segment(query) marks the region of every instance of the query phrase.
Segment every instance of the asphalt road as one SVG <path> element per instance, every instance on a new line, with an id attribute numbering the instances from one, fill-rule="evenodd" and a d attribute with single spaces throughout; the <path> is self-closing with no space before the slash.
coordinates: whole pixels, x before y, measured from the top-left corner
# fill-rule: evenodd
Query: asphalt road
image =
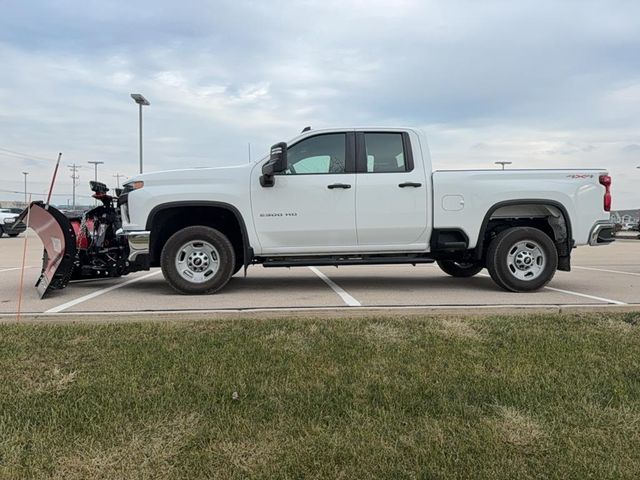
<path id="1" fill-rule="evenodd" d="M 206 296 L 186 296 L 178 294 L 165 282 L 159 269 L 137 273 L 121 278 L 73 282 L 66 289 L 52 292 L 42 301 L 33 286 L 39 275 L 42 249 L 39 239 L 31 233 L 27 240 L 21 311 L 26 314 L 98 313 L 111 315 L 115 312 L 221 311 L 226 312 L 298 311 L 327 309 L 362 310 L 444 309 L 477 311 L 507 308 L 546 308 L 575 307 L 592 308 L 636 306 L 640 309 L 640 241 L 624 240 L 602 247 L 582 247 L 574 251 L 572 272 L 558 272 L 549 286 L 538 292 L 523 294 L 505 293 L 495 285 L 485 271 L 472 279 L 454 279 L 441 272 L 436 265 L 402 266 L 377 266 L 270 268 L 250 267 L 246 278 L 239 272 L 220 293 Z M 0 315 L 6 318 L 17 313 L 22 260 L 25 242 L 24 235 L 14 239 L 5 237 L 0 239 Z"/>

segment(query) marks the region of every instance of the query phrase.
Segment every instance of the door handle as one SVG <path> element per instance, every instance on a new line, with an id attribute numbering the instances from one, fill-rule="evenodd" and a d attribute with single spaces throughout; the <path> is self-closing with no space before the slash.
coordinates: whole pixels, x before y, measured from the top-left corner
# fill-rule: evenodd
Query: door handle
<path id="1" fill-rule="evenodd" d="M 349 184 L 337 183 L 329 185 L 328 186 L 327 188 L 332 189 L 338 188 L 345 189 L 350 189 L 351 187 L 351 185 Z"/>
<path id="2" fill-rule="evenodd" d="M 422 184 L 420 183 L 410 182 L 406 182 L 398 185 L 400 188 L 411 187 L 417 188 L 422 186 Z"/>

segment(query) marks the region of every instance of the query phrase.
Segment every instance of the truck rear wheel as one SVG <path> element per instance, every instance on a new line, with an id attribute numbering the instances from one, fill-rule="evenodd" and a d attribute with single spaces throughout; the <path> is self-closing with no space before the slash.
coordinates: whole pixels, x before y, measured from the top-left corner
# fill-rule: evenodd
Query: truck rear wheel
<path id="1" fill-rule="evenodd" d="M 551 238 L 539 229 L 528 227 L 514 227 L 503 231 L 490 243 L 487 253 L 486 260 L 487 268 L 492 279 L 503 289 L 514 292 L 521 292 L 538 290 L 551 281 L 557 269 L 558 259 L 557 250 Z"/>
<path id="2" fill-rule="evenodd" d="M 441 270 L 453 277 L 464 278 L 472 277 L 481 271 L 484 267 L 483 263 L 475 262 L 462 262 L 447 260 L 439 260 L 437 263 Z"/>
<path id="3" fill-rule="evenodd" d="M 228 238 L 219 231 L 209 227 L 201 226 L 191 226 L 178 231 L 169 238 L 162 251 L 160 261 L 163 274 L 165 278 L 174 289 L 183 294 L 202 294 L 213 293 L 225 286 L 233 274 L 235 263 L 235 255 L 233 247 Z"/>

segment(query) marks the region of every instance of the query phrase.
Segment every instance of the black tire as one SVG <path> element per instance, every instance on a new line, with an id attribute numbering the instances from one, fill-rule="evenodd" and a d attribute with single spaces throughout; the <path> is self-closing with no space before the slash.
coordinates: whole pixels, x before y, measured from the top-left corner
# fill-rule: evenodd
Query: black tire
<path id="1" fill-rule="evenodd" d="M 4 233 L 4 232 L 3 228 L 0 226 L 0 238 L 2 238 L 2 237 Z"/>
<path id="2" fill-rule="evenodd" d="M 539 229 L 528 227 L 514 227 L 503 231 L 492 240 L 489 246 L 486 257 L 486 265 L 492 279 L 503 289 L 513 292 L 524 292 L 538 290 L 550 282 L 555 274 L 558 263 L 558 256 L 556 247 L 550 237 Z M 523 250 L 525 254 L 532 245 L 540 252 L 540 257 L 531 256 L 533 263 L 526 264 L 521 260 L 522 268 L 516 267 L 518 252 Z M 539 267 L 536 273 L 532 273 L 536 265 Z M 527 276 L 528 275 L 532 278 L 522 278 Z M 522 250 L 517 246 L 522 245 Z"/>
<path id="3" fill-rule="evenodd" d="M 448 260 L 439 260 L 437 263 L 441 270 L 453 277 L 460 278 L 469 278 L 479 273 L 484 267 L 483 263 L 477 262 L 473 262 L 469 263 L 465 262 L 460 262 Z"/>
<path id="4" fill-rule="evenodd" d="M 18 233 L 8 233 L 9 237 L 14 238 L 18 236 L 20 234 Z"/>
<path id="5" fill-rule="evenodd" d="M 235 263 L 235 255 L 233 247 L 228 238 L 219 231 L 209 227 L 201 226 L 191 226 L 178 231 L 169 238 L 162 251 L 160 261 L 163 274 L 168 283 L 177 291 L 184 294 L 208 294 L 216 292 L 226 284 L 233 274 Z M 217 254 L 218 268 L 210 277 L 198 282 L 187 280 L 184 275 L 179 272 L 176 261 L 184 246 L 191 242 L 197 244 L 208 244 L 214 247 Z M 184 271 L 194 273 L 186 267 Z M 208 262 L 214 258 L 210 256 Z"/>

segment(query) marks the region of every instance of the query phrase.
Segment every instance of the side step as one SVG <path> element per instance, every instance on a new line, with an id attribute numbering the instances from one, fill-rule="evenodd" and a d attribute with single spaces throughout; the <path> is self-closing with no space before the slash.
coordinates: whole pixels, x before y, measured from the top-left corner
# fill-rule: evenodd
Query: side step
<path id="1" fill-rule="evenodd" d="M 261 263 L 265 267 L 293 267 L 316 266 L 332 266 L 357 265 L 403 264 L 421 264 L 434 263 L 434 259 L 428 257 L 415 255 L 397 256 L 371 255 L 365 255 L 361 256 L 337 256 L 321 257 L 317 256 L 307 257 L 276 257 L 258 258 L 256 263 Z"/>

